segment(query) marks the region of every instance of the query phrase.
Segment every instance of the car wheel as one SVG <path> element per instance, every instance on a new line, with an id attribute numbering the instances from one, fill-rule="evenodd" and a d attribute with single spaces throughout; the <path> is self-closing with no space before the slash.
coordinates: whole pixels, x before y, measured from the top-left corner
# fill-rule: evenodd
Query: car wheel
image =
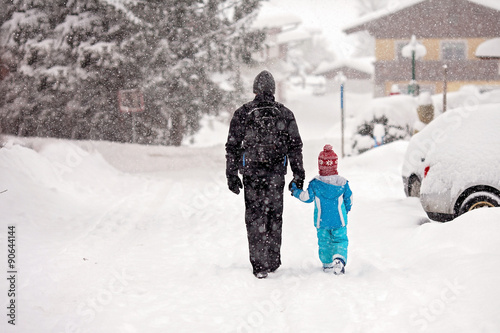
<path id="1" fill-rule="evenodd" d="M 411 177 L 409 181 L 409 193 L 410 197 L 420 197 L 421 182 L 420 181 L 417 177 L 413 176 L 415 177 Z"/>
<path id="2" fill-rule="evenodd" d="M 498 195 L 485 191 L 481 191 L 479 192 L 475 192 L 470 194 L 464 201 L 461 205 L 459 211 L 459 215 L 475 209 L 483 208 L 488 207 L 500 207 L 500 198 Z"/>

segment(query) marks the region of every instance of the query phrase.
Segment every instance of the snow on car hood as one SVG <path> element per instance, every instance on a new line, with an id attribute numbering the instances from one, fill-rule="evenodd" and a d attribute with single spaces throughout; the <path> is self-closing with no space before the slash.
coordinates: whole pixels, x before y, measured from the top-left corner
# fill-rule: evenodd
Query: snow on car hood
<path id="1" fill-rule="evenodd" d="M 428 193 L 442 192 L 446 189 L 451 189 L 452 197 L 469 187 L 475 185 L 487 185 L 500 187 L 500 104 L 489 104 L 464 107 L 449 111 L 440 116 L 428 125 L 422 132 L 426 139 L 424 144 L 430 148 L 425 159 L 425 166 L 430 166 L 430 170 L 422 184 L 421 193 Z"/>

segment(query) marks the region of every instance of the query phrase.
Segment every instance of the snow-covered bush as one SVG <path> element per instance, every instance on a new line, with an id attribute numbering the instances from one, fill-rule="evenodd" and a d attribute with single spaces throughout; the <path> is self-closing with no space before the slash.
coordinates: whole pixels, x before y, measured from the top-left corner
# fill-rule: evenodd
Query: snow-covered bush
<path id="1" fill-rule="evenodd" d="M 407 95 L 395 95 L 392 96 L 374 99 L 369 108 L 359 119 L 352 141 L 352 153 L 357 154 L 362 153 L 381 144 L 388 143 L 399 140 L 407 140 L 413 135 L 413 126 L 417 119 L 417 111 L 418 104 L 415 98 Z"/>

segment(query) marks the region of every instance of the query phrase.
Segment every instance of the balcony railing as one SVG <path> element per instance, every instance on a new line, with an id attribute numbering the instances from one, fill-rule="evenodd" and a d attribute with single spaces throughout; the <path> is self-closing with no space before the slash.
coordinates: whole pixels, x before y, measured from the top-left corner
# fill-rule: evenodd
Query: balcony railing
<path id="1" fill-rule="evenodd" d="M 495 60 L 459 60 L 455 61 L 416 61 L 416 81 L 441 81 L 444 79 L 443 68 L 444 64 L 448 65 L 447 78 L 450 81 L 500 81 L 499 65 L 499 61 Z M 375 62 L 375 79 L 376 83 L 383 83 L 387 81 L 407 81 L 411 80 L 412 69 L 410 60 L 403 59 L 396 61 L 379 61 Z"/>

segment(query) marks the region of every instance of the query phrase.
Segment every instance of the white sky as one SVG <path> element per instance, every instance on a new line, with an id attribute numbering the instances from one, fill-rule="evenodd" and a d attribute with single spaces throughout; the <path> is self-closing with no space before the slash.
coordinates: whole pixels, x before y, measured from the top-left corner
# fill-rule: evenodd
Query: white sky
<path id="1" fill-rule="evenodd" d="M 332 48 L 339 54 L 339 48 L 342 56 L 348 56 L 350 46 L 344 33 L 342 33 L 342 28 L 353 22 L 358 16 L 353 0 L 270 0 L 271 3 L 301 18 L 303 22 L 303 27 L 313 27 L 320 28 L 323 32 L 323 36 L 332 44 Z"/>

